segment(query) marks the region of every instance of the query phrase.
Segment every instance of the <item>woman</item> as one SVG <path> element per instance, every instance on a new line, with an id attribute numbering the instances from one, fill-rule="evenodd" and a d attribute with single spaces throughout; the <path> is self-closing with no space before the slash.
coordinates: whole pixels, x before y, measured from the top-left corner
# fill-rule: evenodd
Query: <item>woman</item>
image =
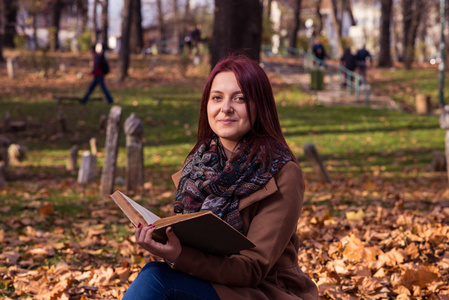
<path id="1" fill-rule="evenodd" d="M 210 255 L 180 244 L 171 227 L 167 229 L 168 240 L 165 245 L 152 240 L 153 225 L 137 227 L 136 238 L 138 244 L 153 254 L 164 258 L 166 262 L 150 262 L 142 270 L 125 295 L 125 299 L 318 299 L 317 287 L 300 269 L 297 258 L 299 241 L 296 231 L 303 199 L 304 183 L 301 170 L 282 133 L 269 80 L 261 67 L 253 61 L 245 57 L 238 56 L 228 58 L 218 63 L 209 75 L 203 93 L 199 117 L 197 142 L 186 159 L 183 170 L 172 176 L 177 187 L 175 212 L 188 213 L 201 210 L 211 210 L 249 238 L 257 247 L 229 256 Z"/>

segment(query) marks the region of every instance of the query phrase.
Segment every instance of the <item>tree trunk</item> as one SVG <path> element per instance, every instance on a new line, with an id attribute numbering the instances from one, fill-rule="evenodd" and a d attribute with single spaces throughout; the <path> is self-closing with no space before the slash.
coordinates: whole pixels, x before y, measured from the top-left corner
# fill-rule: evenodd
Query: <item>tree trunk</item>
<path id="1" fill-rule="evenodd" d="M 448 69 L 449 63 L 449 35 L 445 35 L 445 42 L 444 55 L 446 70 Z M 449 0 L 446 0 L 445 3 L 445 27 L 449 26 Z"/>
<path id="2" fill-rule="evenodd" d="M 59 49 L 59 37 L 60 21 L 62 6 L 62 1 L 60 0 L 54 0 L 53 3 L 52 13 L 51 18 L 51 26 L 49 30 L 49 34 L 50 48 L 51 51 L 55 51 Z"/>
<path id="3" fill-rule="evenodd" d="M 108 8 L 109 0 L 102 0 L 102 4 L 101 23 L 101 37 L 102 51 L 105 51 L 109 49 L 108 42 Z"/>
<path id="4" fill-rule="evenodd" d="M 271 14 L 271 8 L 272 0 L 267 0 L 266 11 L 266 17 L 269 21 L 270 20 Z"/>
<path id="5" fill-rule="evenodd" d="M 422 0 L 403 0 L 403 22 L 404 46 L 403 53 L 404 65 L 407 70 L 410 70 L 412 66 L 412 62 L 414 61 L 415 49 L 415 42 L 419 25 L 421 21 L 422 12 L 425 4 L 420 1 Z"/>
<path id="6" fill-rule="evenodd" d="M 3 54 L 3 42 L 5 26 L 4 9 L 5 5 L 4 4 L 5 0 L 0 0 L 0 62 L 5 62 L 5 60 Z M 1 177 L 1 173 L 0 175 Z"/>
<path id="7" fill-rule="evenodd" d="M 175 50 L 175 54 L 178 54 L 180 47 L 182 41 L 181 40 L 180 30 L 179 13 L 178 4 L 178 0 L 173 0 L 173 13 L 174 21 L 173 19 L 174 25 L 173 31 L 174 29 L 174 40 L 176 44 Z"/>
<path id="8" fill-rule="evenodd" d="M 91 43 L 95 45 L 98 41 L 98 32 L 97 19 L 97 15 L 98 11 L 97 8 L 98 4 L 98 0 L 94 0 L 93 8 L 92 21 L 92 29 L 93 31 Z"/>
<path id="9" fill-rule="evenodd" d="M 380 27 L 381 25 L 380 32 L 380 49 L 378 65 L 381 67 L 391 67 L 392 63 L 390 47 L 391 31 L 391 23 L 393 4 L 393 0 L 381 0 L 381 20 Z"/>
<path id="10" fill-rule="evenodd" d="M 162 0 L 158 0 L 156 1 L 157 5 L 157 9 L 158 13 L 157 18 L 158 22 L 159 38 L 159 43 L 158 52 L 162 52 L 165 50 L 166 36 L 166 31 L 164 22 L 162 4 Z"/>
<path id="11" fill-rule="evenodd" d="M 18 10 L 18 7 L 17 0 L 3 0 L 4 8 L 4 14 L 5 22 L 4 27 L 3 46 L 6 48 L 15 48 L 14 39 L 14 38 L 16 34 L 16 27 L 15 29 L 16 22 L 16 18 Z"/>
<path id="12" fill-rule="evenodd" d="M 316 37 L 320 36 L 323 29 L 322 16 L 321 12 L 321 8 L 322 0 L 317 0 L 316 3 L 315 10 L 316 8 L 316 13 L 317 23 L 319 24 L 314 25 L 314 31 L 313 35 Z"/>
<path id="13" fill-rule="evenodd" d="M 289 39 L 289 46 L 292 48 L 296 48 L 297 40 L 297 36 L 300 26 L 300 20 L 301 0 L 295 0 L 294 7 L 294 20 L 292 30 Z"/>
<path id="14" fill-rule="evenodd" d="M 141 0 L 132 0 L 131 15 L 132 16 L 131 20 L 130 43 L 130 51 L 137 54 L 141 52 L 144 46 L 143 39 L 142 21 L 141 6 Z"/>
<path id="15" fill-rule="evenodd" d="M 123 81 L 128 75 L 127 71 L 129 67 L 129 39 L 131 24 L 131 10 L 132 0 L 124 0 L 123 14 L 122 23 L 122 30 L 121 37 L 119 54 L 118 59 L 118 80 Z"/>
<path id="16" fill-rule="evenodd" d="M 339 7 L 337 0 L 333 0 L 331 1 L 333 8 L 332 12 L 333 11 L 330 15 L 332 26 L 335 30 L 337 41 L 337 56 L 340 57 L 342 56 L 344 49 L 342 49 L 341 36 L 341 20 L 338 7 Z"/>
<path id="17" fill-rule="evenodd" d="M 219 60 L 238 50 L 254 60 L 258 62 L 260 59 L 260 55 L 262 32 L 262 5 L 259 0 L 215 0 L 215 8 L 214 29 L 211 53 L 211 67 L 213 68 Z"/>
<path id="18" fill-rule="evenodd" d="M 78 33 L 84 32 L 86 29 L 88 22 L 88 0 L 77 0 L 77 6 L 79 13 L 81 16 L 81 22 L 78 27 L 79 27 L 79 31 Z"/>

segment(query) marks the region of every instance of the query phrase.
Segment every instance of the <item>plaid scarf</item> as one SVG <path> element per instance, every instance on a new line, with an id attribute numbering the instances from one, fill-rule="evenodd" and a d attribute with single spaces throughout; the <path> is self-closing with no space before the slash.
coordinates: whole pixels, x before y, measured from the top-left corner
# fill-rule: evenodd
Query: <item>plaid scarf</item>
<path id="1" fill-rule="evenodd" d="M 243 198 L 262 188 L 292 157 L 286 147 L 274 141 L 278 146 L 271 164 L 264 168 L 259 154 L 255 155 L 250 162 L 246 162 L 251 149 L 243 150 L 245 141 L 237 148 L 237 157 L 233 157 L 232 161 L 228 161 L 224 149 L 216 135 L 199 147 L 197 151 L 187 158 L 177 190 L 174 208 L 175 213 L 190 213 L 205 210 L 210 210 L 236 229 L 242 233 L 243 229 L 242 220 L 238 209 L 239 205 L 239 199 Z"/>

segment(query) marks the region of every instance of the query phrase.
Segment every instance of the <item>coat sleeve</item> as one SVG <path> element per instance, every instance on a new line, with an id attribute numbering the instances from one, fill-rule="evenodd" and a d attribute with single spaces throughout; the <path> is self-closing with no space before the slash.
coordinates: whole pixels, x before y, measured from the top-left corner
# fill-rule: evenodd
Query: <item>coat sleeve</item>
<path id="1" fill-rule="evenodd" d="M 230 286 L 255 287 L 261 283 L 278 260 L 292 238 L 296 233 L 297 223 L 301 210 L 304 191 L 304 183 L 301 171 L 298 165 L 294 163 L 287 163 L 275 177 L 278 189 L 275 193 L 258 202 L 258 209 L 249 226 L 247 236 L 257 247 L 242 251 L 238 254 L 229 256 L 218 256 L 207 254 L 192 248 L 184 246 L 173 268 L 211 282 Z"/>

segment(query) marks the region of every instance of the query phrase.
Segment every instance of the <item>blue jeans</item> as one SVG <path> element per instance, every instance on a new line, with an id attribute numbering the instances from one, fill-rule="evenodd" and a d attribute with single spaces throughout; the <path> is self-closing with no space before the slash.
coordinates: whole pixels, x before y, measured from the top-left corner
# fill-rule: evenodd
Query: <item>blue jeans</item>
<path id="1" fill-rule="evenodd" d="M 105 95 L 108 102 L 108 103 L 112 104 L 114 102 L 112 97 L 107 88 L 104 81 L 104 77 L 102 76 L 95 76 L 93 80 L 92 80 L 86 93 L 82 99 L 81 98 L 81 103 L 85 104 L 87 101 L 90 95 L 93 91 L 97 84 L 99 84 L 102 90 Z"/>
<path id="2" fill-rule="evenodd" d="M 208 282 L 185 273 L 171 269 L 165 262 L 148 262 L 144 267 L 128 289 L 122 300 L 141 300 L 145 299 L 152 300 L 174 300 L 178 299 L 187 300 L 220 300 L 211 284 Z"/>

